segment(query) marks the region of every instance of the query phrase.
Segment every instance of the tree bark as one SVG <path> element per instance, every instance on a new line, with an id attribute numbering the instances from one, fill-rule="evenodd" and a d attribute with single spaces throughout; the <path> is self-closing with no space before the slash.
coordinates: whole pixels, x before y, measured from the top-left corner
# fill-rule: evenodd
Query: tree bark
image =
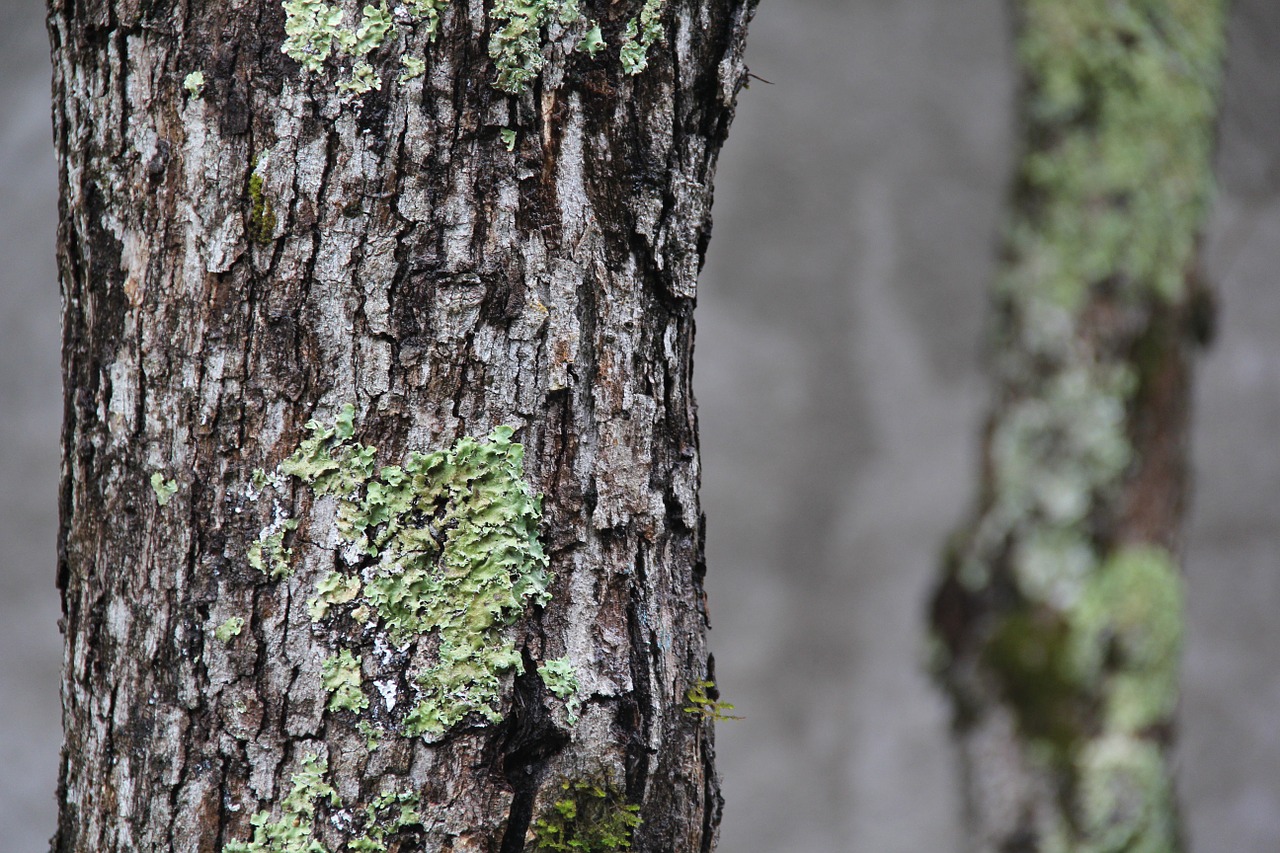
<path id="1" fill-rule="evenodd" d="M 541 0 L 516 11 L 506 0 L 422 0 L 389 10 L 349 5 L 326 57 L 318 1 L 51 0 L 56 140 L 61 181 L 59 260 L 63 299 L 65 409 L 58 581 L 63 599 L 65 733 L 54 851 L 387 849 L 508 853 L 582 840 L 600 850 L 711 851 L 721 809 L 710 716 L 684 710 L 687 690 L 715 677 L 707 650 L 696 411 L 690 388 L 695 280 L 709 240 L 712 172 L 744 77 L 741 48 L 755 0 L 584 1 Z M 424 566 L 425 597 L 396 629 L 372 592 Z M 376 515 L 397 474 L 420 470 L 400 514 Z M 307 442 L 334 465 L 345 486 L 303 464 Z M 469 638 L 444 626 L 461 617 L 487 619 Z M 495 536 L 515 569 L 490 571 Z M 456 682 L 430 681 L 451 654 Z M 513 56 L 533 71 L 524 83 L 511 77 Z"/>
<path id="2" fill-rule="evenodd" d="M 941 680 L 953 700 L 968 812 L 968 848 L 980 851 L 1170 851 L 1181 848 L 1170 759 L 1181 626 L 1182 587 L 1177 565 L 1186 492 L 1190 351 L 1207 337 L 1213 303 L 1197 272 L 1198 233 L 1207 208 L 1225 4 L 1158 0 L 1070 3 L 1022 0 L 1016 4 L 1023 143 L 1000 277 L 995 288 L 994 403 L 986 433 L 979 512 L 954 539 L 932 609 Z"/>

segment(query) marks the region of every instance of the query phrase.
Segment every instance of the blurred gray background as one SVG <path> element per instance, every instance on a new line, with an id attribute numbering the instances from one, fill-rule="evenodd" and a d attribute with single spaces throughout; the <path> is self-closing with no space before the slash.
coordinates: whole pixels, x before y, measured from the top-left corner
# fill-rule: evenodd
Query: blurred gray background
<path id="1" fill-rule="evenodd" d="M 724 853 L 958 851 L 958 801 L 942 703 L 921 673 L 923 603 L 941 540 L 969 507 L 984 394 L 980 342 L 1000 204 L 1011 161 L 1013 93 L 1006 3 L 995 0 L 763 0 L 747 57 L 759 80 L 746 92 L 717 177 L 716 227 L 701 287 L 696 380 L 701 411 L 714 650 L 723 694 L 747 719 L 718 726 L 720 761 L 727 801 L 721 847 Z M 1198 490 L 1188 537 L 1189 611 L 1179 769 L 1191 839 L 1197 853 L 1275 853 L 1280 844 L 1280 419 L 1280 5 L 1266 0 L 1236 0 L 1219 159 L 1220 194 L 1207 241 L 1208 267 L 1224 299 L 1220 339 L 1200 365 L 1194 451 Z M 54 263 L 56 180 L 50 137 L 47 44 L 38 0 L 0 0 L 0 482 L 0 848 L 40 852 L 53 829 L 59 731 L 57 600 L 53 576 L 59 420 L 58 303 Z"/>

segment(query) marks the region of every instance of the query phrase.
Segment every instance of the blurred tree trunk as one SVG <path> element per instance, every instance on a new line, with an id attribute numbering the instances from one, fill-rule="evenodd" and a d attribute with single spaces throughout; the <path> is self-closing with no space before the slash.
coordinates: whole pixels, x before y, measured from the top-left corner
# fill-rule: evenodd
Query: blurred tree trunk
<path id="1" fill-rule="evenodd" d="M 130 0 L 51 0 L 56 142 L 60 160 L 65 405 L 58 582 L 63 594 L 65 732 L 56 851 L 397 849 L 509 852 L 580 842 L 645 851 L 712 850 L 721 810 L 710 719 L 682 710 L 687 689 L 708 678 L 696 414 L 690 388 L 695 282 L 709 235 L 712 173 L 744 74 L 740 55 L 753 0 L 414 1 L 392 8 L 307 0 L 174 3 Z"/>
<path id="2" fill-rule="evenodd" d="M 1181 631 L 1180 526 L 1186 500 L 1189 355 L 1209 335 L 1212 301 L 1197 273 L 1198 236 L 1207 209 L 1225 3 L 1184 0 L 1061 3 L 1056 0 L 1022 0 L 1015 4 L 1021 95 L 1022 145 L 1001 269 L 995 288 L 994 401 L 987 429 L 978 512 L 952 544 L 932 612 L 941 680 L 952 698 L 965 776 L 969 850 L 983 851 L 1172 851 L 1181 846 L 1170 759 Z"/>

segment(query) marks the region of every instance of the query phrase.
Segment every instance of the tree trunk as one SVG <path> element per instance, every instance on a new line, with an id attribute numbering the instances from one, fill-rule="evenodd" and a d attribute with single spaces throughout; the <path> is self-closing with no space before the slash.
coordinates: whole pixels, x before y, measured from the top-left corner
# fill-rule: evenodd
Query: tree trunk
<path id="1" fill-rule="evenodd" d="M 1056 0 L 1021 0 L 1016 4 L 1024 150 L 1018 168 L 1002 269 L 996 287 L 995 398 L 985 439 L 980 510 L 954 541 L 932 609 L 941 678 L 952 699 L 965 774 L 969 849 L 977 851 L 1171 851 L 1181 848 L 1170 760 L 1182 618 L 1179 527 L 1185 504 L 1190 349 L 1207 336 L 1212 303 L 1196 272 L 1198 235 L 1207 206 L 1225 3 L 1184 0 L 1061 3 Z"/>
<path id="2" fill-rule="evenodd" d="M 392 9 L 304 0 L 191 3 L 142 0 L 51 0 L 56 139 L 60 160 L 65 406 L 59 559 L 66 647 L 58 851 L 533 850 L 711 851 L 722 806 L 713 764 L 712 704 L 686 711 L 688 691 L 715 677 L 707 650 L 696 411 L 690 388 L 695 282 L 709 235 L 712 172 L 744 77 L 741 48 L 754 0 L 496 0 L 414 0 Z"/>

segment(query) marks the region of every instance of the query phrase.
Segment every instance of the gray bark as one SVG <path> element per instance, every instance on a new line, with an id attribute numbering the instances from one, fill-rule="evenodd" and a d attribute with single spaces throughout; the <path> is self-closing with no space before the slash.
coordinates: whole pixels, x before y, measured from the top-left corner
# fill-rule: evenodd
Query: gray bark
<path id="1" fill-rule="evenodd" d="M 419 25 L 370 54 L 384 85 L 360 96 L 338 92 L 336 62 L 312 74 L 281 52 L 286 14 L 271 0 L 218 3 L 51 0 L 56 138 L 62 183 L 59 259 L 63 298 L 65 408 L 59 554 L 65 646 L 58 851 L 216 850 L 252 839 L 256 812 L 280 819 L 310 760 L 342 803 L 311 795 L 315 841 L 336 852 L 368 827 L 360 811 L 386 792 L 412 795 L 418 816 L 387 831 L 391 849 L 509 852 L 536 848 L 534 825 L 581 779 L 607 788 L 610 806 L 638 805 L 633 850 L 712 850 L 721 808 L 710 718 L 682 710 L 688 688 L 715 675 L 707 650 L 696 411 L 690 388 L 695 281 L 710 232 L 711 179 L 744 74 L 741 53 L 752 0 L 670 0 L 643 73 L 623 75 L 616 51 L 640 3 L 582 2 L 611 47 L 589 58 L 548 21 L 547 66 L 524 94 L 499 92 L 485 46 L 494 24 L 481 0 L 451 0 L 432 44 Z M 254 502 L 253 468 L 272 470 L 306 438 L 309 418 L 332 424 L 345 403 L 354 404 L 354 440 L 376 447 L 378 467 L 510 424 L 525 449 L 524 478 L 544 499 L 540 537 L 550 561 L 550 599 L 541 607 L 529 600 L 500 632 L 522 655 L 524 674 L 503 670 L 495 722 L 473 712 L 438 737 L 403 737 L 373 682 L 407 660 L 386 653 L 378 622 L 313 622 L 306 605 L 329 570 L 352 571 L 335 545 L 333 506 L 292 480 Z M 333 710 L 321 666 L 341 646 L 362 654 L 367 711 Z M 250 564 L 250 553 L 277 513 L 299 521 L 281 540 L 292 575 L 275 580 Z M 570 660 L 583 706 L 575 725 L 534 671 L 541 662 Z M 425 74 L 400 84 L 397 49 L 426 59 Z M 383 743 L 371 751 L 359 723 L 382 725 Z M 244 629 L 224 642 L 213 631 L 238 616 Z M 436 651 L 425 638 L 407 653 L 429 663 Z M 401 709 L 412 691 L 402 672 L 398 689 Z"/>
<path id="2" fill-rule="evenodd" d="M 953 700 L 968 812 L 968 849 L 976 851 L 1172 851 L 1182 848 L 1170 759 L 1182 623 L 1182 584 L 1177 566 L 1186 493 L 1189 357 L 1212 323 L 1212 299 L 1198 271 L 1198 236 L 1207 207 L 1225 4 L 1135 0 L 1103 4 L 1022 0 L 1017 4 L 1023 140 L 1001 273 L 995 289 L 994 402 L 985 439 L 981 497 L 975 518 L 955 538 L 933 606 L 940 678 Z"/>

